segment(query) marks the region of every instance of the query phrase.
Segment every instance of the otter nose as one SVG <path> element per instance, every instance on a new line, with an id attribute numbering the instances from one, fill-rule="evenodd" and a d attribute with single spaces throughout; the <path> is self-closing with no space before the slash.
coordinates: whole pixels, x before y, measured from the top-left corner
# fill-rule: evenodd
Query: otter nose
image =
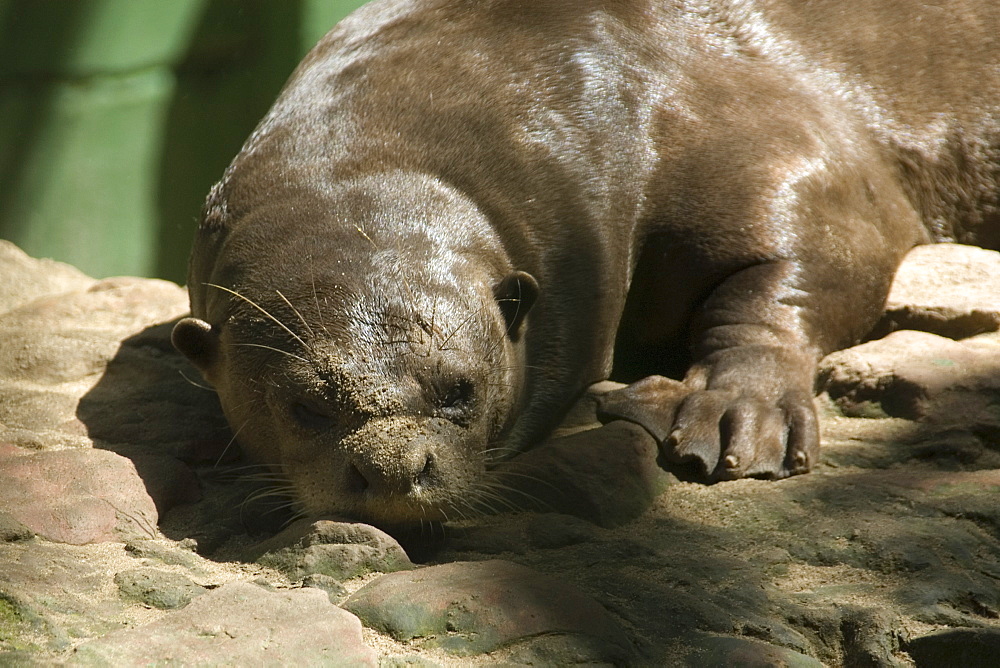
<path id="1" fill-rule="evenodd" d="M 382 453 L 354 457 L 349 465 L 348 478 L 350 486 L 358 493 L 364 493 L 371 496 L 412 495 L 434 485 L 437 477 L 437 467 L 434 454 L 424 447 L 410 450 L 405 456 L 392 456 Z"/>

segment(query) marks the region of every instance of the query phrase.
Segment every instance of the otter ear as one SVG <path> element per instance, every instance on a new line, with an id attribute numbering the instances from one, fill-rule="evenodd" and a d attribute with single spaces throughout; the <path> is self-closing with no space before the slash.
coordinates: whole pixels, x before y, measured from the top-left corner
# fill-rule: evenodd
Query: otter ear
<path id="1" fill-rule="evenodd" d="M 174 346 L 182 353 L 205 375 L 212 366 L 218 357 L 219 341 L 218 335 L 206 321 L 191 317 L 186 317 L 177 322 L 172 331 L 171 339 Z"/>
<path id="2" fill-rule="evenodd" d="M 526 272 L 517 271 L 510 274 L 500 281 L 494 288 L 494 296 L 507 324 L 507 335 L 516 342 L 521 336 L 525 317 L 535 302 L 539 293 L 539 287 L 535 278 Z"/>

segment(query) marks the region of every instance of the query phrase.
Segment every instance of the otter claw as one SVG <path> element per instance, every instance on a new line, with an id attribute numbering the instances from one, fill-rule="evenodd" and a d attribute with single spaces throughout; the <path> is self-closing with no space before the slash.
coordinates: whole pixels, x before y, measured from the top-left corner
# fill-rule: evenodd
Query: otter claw
<path id="1" fill-rule="evenodd" d="M 739 469 L 740 463 L 739 458 L 735 455 L 730 454 L 725 457 L 723 463 L 725 468 L 729 471 L 734 471 Z"/>
<path id="2" fill-rule="evenodd" d="M 800 450 L 795 452 L 792 458 L 793 470 L 808 470 L 809 464 L 808 456 L 806 452 Z"/>

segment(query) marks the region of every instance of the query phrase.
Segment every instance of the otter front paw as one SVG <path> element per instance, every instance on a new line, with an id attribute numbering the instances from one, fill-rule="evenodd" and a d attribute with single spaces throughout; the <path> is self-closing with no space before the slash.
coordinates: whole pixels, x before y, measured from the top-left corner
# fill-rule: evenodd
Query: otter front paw
<path id="1" fill-rule="evenodd" d="M 777 402 L 751 394 L 722 390 L 692 391 L 679 406 L 670 434 L 661 443 L 662 452 L 666 460 L 677 463 L 696 462 L 707 480 L 728 480 L 749 477 L 776 479 L 807 472 L 818 458 L 819 436 L 817 420 L 811 397 L 808 393 L 792 391 L 785 393 Z"/>
<path id="2" fill-rule="evenodd" d="M 652 376 L 605 395 L 599 401 L 599 416 L 602 420 L 623 419 L 637 423 L 647 429 L 660 443 L 662 457 L 666 463 L 694 469 L 694 478 L 708 482 L 748 477 L 778 479 L 807 472 L 817 460 L 819 448 L 819 430 L 811 395 L 804 391 L 787 390 L 777 401 L 744 391 L 714 390 L 692 390 L 684 383 L 657 376 Z"/>

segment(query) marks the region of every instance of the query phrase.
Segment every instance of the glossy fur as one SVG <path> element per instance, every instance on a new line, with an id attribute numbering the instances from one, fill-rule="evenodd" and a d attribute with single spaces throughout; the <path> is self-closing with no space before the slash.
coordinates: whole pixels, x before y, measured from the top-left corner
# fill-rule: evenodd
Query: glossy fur
<path id="1" fill-rule="evenodd" d="M 990 0 L 931 3 L 906 0 L 840 1 L 386 0 L 371 3 L 340 24 L 308 55 L 209 198 L 190 264 L 191 318 L 179 324 L 174 339 L 217 389 L 239 439 L 250 455 L 283 471 L 308 512 L 341 512 L 390 521 L 459 516 L 470 499 L 492 499 L 488 470 L 495 461 L 540 441 L 587 384 L 610 376 L 615 356 L 621 374 L 684 373 L 683 395 L 651 393 L 638 417 L 662 437 L 666 457 L 699 464 L 706 480 L 806 472 L 818 457 L 819 437 L 812 399 L 816 363 L 824 354 L 859 340 L 875 323 L 901 256 L 918 243 L 954 240 L 996 246 L 1000 136 L 1000 5 Z"/>

